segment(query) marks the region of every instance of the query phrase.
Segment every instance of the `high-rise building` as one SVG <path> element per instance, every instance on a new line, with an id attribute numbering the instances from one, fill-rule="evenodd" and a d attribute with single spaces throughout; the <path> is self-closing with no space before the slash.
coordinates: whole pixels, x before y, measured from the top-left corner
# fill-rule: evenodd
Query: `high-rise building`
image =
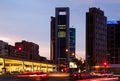
<path id="1" fill-rule="evenodd" d="M 89 8 L 89 12 L 86 13 L 86 59 L 89 66 L 102 65 L 104 61 L 108 60 L 106 59 L 107 51 L 107 25 L 106 21 L 107 23 L 107 18 L 104 14 L 104 11 L 100 10 L 100 8 L 92 7 L 93 8 Z"/>
<path id="2" fill-rule="evenodd" d="M 76 32 L 75 28 L 70 28 L 70 58 L 75 58 L 76 54 L 76 48 L 75 50 L 76 46 Z"/>
<path id="3" fill-rule="evenodd" d="M 111 20 L 107 22 L 107 47 L 109 54 L 108 60 L 110 64 L 120 64 L 120 21 L 112 20 Z"/>
<path id="4" fill-rule="evenodd" d="M 63 63 L 61 64 L 66 63 L 68 62 L 70 57 L 69 50 L 70 46 L 69 48 L 70 44 L 69 46 L 69 33 L 70 35 L 69 30 L 69 8 L 67 7 L 59 7 L 55 9 L 55 17 L 51 17 L 51 33 L 50 48 L 50 54 L 51 52 L 50 57 L 52 61 L 53 59 L 54 63 Z"/>

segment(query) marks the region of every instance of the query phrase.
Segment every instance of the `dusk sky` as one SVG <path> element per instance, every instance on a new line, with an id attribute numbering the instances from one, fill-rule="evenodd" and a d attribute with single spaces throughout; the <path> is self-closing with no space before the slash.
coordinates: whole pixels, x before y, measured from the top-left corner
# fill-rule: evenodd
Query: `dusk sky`
<path id="1" fill-rule="evenodd" d="M 70 27 L 72 27 L 76 28 L 76 53 L 78 57 L 86 58 L 85 57 L 85 16 L 86 12 L 88 12 L 90 7 L 95 7 L 99 8 L 104 11 L 104 13 L 108 20 L 120 20 L 120 0 L 0 0 L 0 40 L 2 40 L 6 42 L 8 42 L 8 44 L 14 45 L 15 42 L 20 42 L 23 40 L 30 41 L 28 42 L 33 42 L 39 45 L 39 54 L 49 59 L 50 57 L 50 18 L 51 16 L 55 16 L 55 8 L 58 7 L 69 7 L 70 9 Z"/>

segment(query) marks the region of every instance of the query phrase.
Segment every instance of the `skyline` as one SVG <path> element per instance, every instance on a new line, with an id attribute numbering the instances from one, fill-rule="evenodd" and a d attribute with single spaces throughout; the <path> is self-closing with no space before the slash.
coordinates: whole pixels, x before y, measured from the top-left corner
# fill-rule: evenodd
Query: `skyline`
<path id="1" fill-rule="evenodd" d="M 114 19 L 119 20 L 120 20 L 120 14 L 119 16 L 120 11 L 119 6 L 120 8 L 120 1 L 118 0 L 112 1 L 114 0 L 107 0 L 103 2 L 104 1 L 99 0 L 95 1 L 96 0 L 83 0 L 85 1 L 80 0 L 76 0 L 72 1 L 68 0 L 64 1 L 65 0 L 51 0 L 53 1 L 47 0 L 42 1 L 36 0 L 0 0 L 0 40 L 2 40 L 9 43 L 10 44 L 14 45 L 15 42 L 19 42 L 23 40 L 29 41 L 35 43 L 39 45 L 39 51 L 40 56 L 44 56 L 49 59 L 50 57 L 50 18 L 51 16 L 55 16 L 55 8 L 58 7 L 69 7 L 70 9 L 70 27 L 72 27 L 76 28 L 76 54 L 81 57 L 85 59 L 85 20 L 86 12 L 88 12 L 90 7 L 94 7 L 99 8 L 103 11 L 108 20 Z M 113 11 L 114 9 L 114 13 Z"/>

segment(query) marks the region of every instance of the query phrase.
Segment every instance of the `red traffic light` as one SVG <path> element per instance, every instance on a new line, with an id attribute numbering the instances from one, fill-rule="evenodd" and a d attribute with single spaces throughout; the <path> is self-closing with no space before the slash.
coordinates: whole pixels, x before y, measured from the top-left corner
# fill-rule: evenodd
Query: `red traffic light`
<path id="1" fill-rule="evenodd" d="M 106 61 L 102 64 L 105 66 L 109 65 L 108 64 L 108 62 Z"/>
<path id="2" fill-rule="evenodd" d="M 22 47 L 20 46 L 16 49 L 18 49 L 18 51 L 22 51 Z"/>

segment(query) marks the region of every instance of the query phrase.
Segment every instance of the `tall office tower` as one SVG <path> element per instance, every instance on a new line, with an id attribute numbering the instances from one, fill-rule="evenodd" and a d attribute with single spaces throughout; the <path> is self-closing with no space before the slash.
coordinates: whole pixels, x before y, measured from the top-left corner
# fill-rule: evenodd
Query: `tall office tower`
<path id="1" fill-rule="evenodd" d="M 89 66 L 93 66 L 97 65 L 101 66 L 102 65 L 105 60 L 106 62 L 107 48 L 107 22 L 106 24 L 107 20 L 107 18 L 108 17 L 104 16 L 104 12 L 98 8 L 94 7 L 90 8 L 89 7 L 89 12 L 86 13 L 86 59 Z"/>
<path id="2" fill-rule="evenodd" d="M 110 64 L 120 64 L 120 21 L 111 20 L 107 22 L 107 47 L 109 54 L 109 58 L 108 59 Z"/>
<path id="3" fill-rule="evenodd" d="M 76 51 L 75 47 L 76 49 L 76 32 L 75 28 L 70 28 L 70 58 L 75 58 L 76 54 L 76 52 L 74 51 Z"/>
<path id="4" fill-rule="evenodd" d="M 70 57 L 69 50 L 69 33 L 70 35 L 69 30 L 69 8 L 67 7 L 58 7 L 57 9 L 56 7 L 55 16 L 56 17 L 51 17 L 51 33 L 50 48 L 50 54 L 51 52 L 50 57 L 52 61 L 53 59 L 54 63 L 58 63 L 63 64 L 68 62 Z"/>

